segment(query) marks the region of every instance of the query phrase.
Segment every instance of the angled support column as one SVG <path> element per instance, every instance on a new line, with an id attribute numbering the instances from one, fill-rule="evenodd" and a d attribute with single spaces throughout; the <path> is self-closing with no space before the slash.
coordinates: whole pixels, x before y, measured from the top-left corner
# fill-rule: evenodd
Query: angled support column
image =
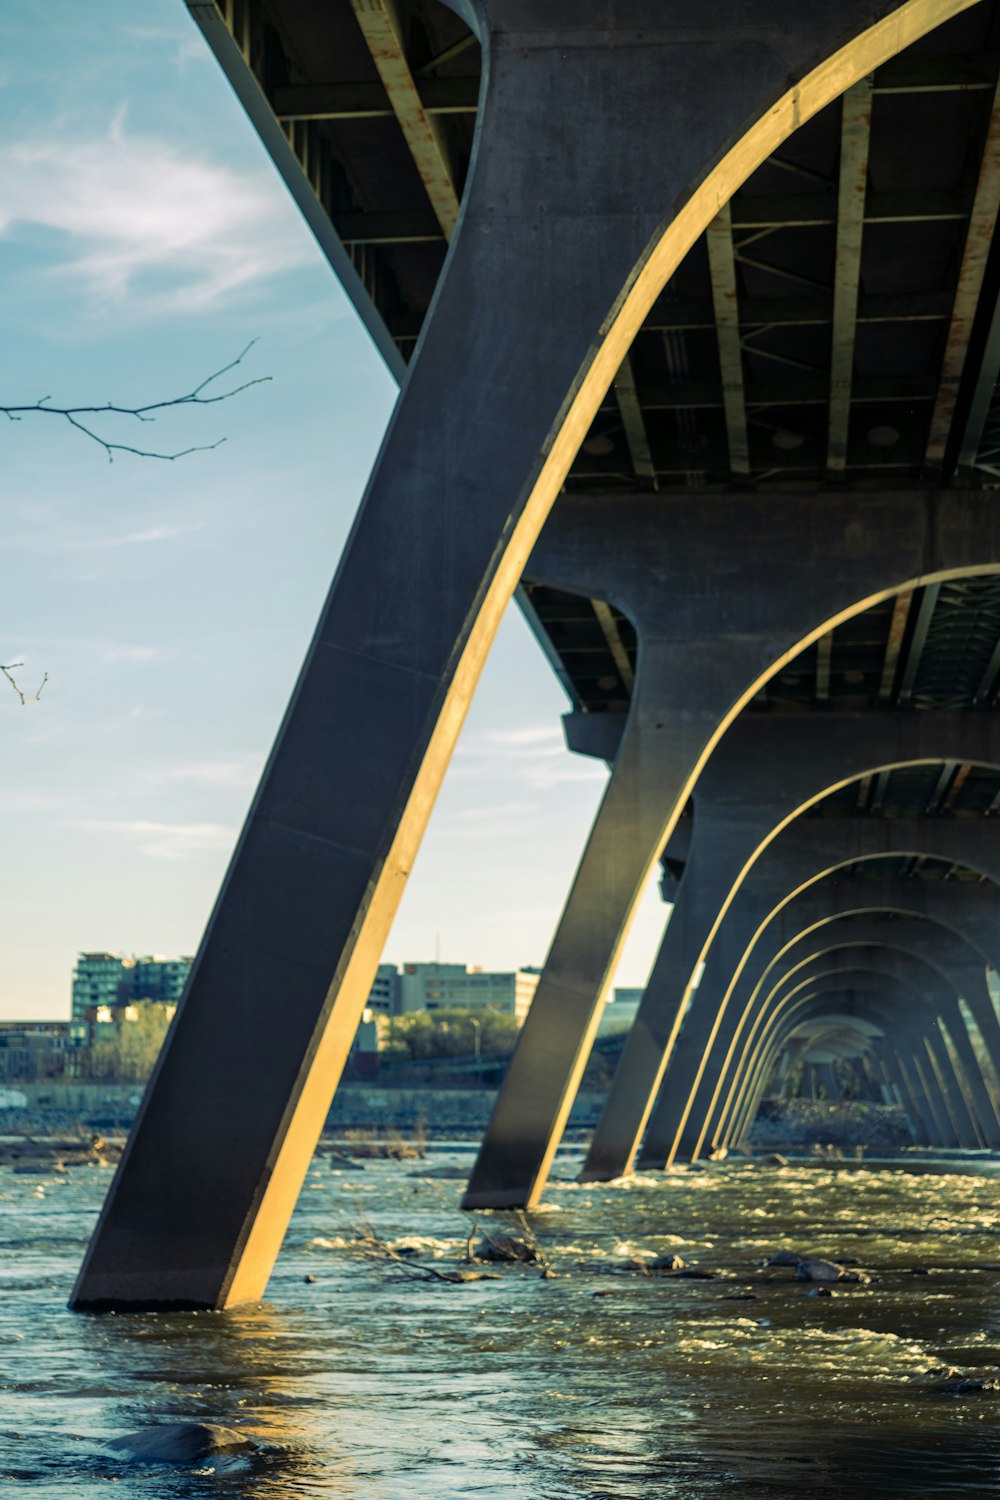
<path id="1" fill-rule="evenodd" d="M 917 1101 L 911 1093 L 909 1081 L 904 1074 L 894 1050 L 884 1038 L 875 1048 L 895 1102 L 903 1109 L 916 1146 L 928 1146 L 932 1143 L 930 1123 L 922 1106 L 922 1101 Z"/>
<path id="2" fill-rule="evenodd" d="M 692 842 L 673 913 L 621 1059 L 583 1171 L 586 1181 L 625 1174 L 649 1119 L 641 1162 L 660 1167 L 676 1153 L 708 1053 L 725 1012 L 719 1006 L 702 1008 L 693 1000 L 700 968 L 730 904 L 761 853 L 788 823 L 834 788 L 879 768 L 916 761 L 955 758 L 943 752 L 947 743 L 967 742 L 971 761 L 1000 762 L 1000 735 L 983 715 L 887 714 L 872 715 L 790 716 L 743 715 L 722 740 L 695 788 Z M 650 1116 L 683 1019 L 687 1057 L 662 1090 L 655 1112 Z"/>

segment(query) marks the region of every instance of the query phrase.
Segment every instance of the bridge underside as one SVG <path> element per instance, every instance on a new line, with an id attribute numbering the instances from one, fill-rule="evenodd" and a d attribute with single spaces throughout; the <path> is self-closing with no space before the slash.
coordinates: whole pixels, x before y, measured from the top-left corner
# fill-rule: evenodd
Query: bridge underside
<path id="1" fill-rule="evenodd" d="M 464 1199 L 467 1207 L 536 1203 L 579 1084 L 637 897 L 658 859 L 673 912 L 586 1162 L 585 1177 L 604 1178 L 741 1142 L 767 1089 L 795 1078 L 901 1105 L 919 1144 L 1000 1147 L 1000 1027 L 992 994 L 1000 860 L 991 823 L 1000 807 L 1000 398 L 1000 253 L 993 239 L 1000 196 L 1000 7 L 992 0 L 762 0 L 748 24 L 743 0 L 709 0 L 677 27 L 655 0 L 591 6 L 556 0 L 189 0 L 189 8 L 403 390 L 331 594 L 73 1296 L 75 1307 L 227 1307 L 262 1295 L 366 1000 L 391 922 L 495 629 L 514 593 L 570 698 L 569 747 L 607 762 L 611 775 Z"/>

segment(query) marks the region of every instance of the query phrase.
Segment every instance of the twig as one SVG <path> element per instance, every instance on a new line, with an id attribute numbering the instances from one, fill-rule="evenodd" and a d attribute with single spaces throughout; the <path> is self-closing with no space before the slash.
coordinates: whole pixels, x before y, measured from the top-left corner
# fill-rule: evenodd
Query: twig
<path id="1" fill-rule="evenodd" d="M 525 1241 L 535 1252 L 537 1262 L 546 1268 L 549 1263 L 542 1246 L 533 1228 L 529 1223 L 523 1210 L 517 1209 L 514 1216 L 520 1228 Z"/>
<path id="2" fill-rule="evenodd" d="M 22 689 L 13 675 L 13 671 L 23 666 L 23 662 L 16 662 L 8 665 L 0 665 L 0 671 L 10 684 L 18 696 L 22 706 L 39 701 L 48 679 L 48 672 L 45 673 L 35 694 L 30 696 Z"/>
<path id="3" fill-rule="evenodd" d="M 241 365 L 258 340 L 253 338 L 234 360 L 208 376 L 190 391 L 179 396 L 135 407 L 122 406 L 111 402 L 98 406 L 84 406 L 56 407 L 49 404 L 51 398 L 47 395 L 34 403 L 21 405 L 0 405 L 0 412 L 13 421 L 20 421 L 26 414 L 45 414 L 63 418 L 68 424 L 103 448 L 110 463 L 118 451 L 145 458 L 174 461 L 196 452 L 213 451 L 225 441 L 223 437 L 210 444 L 196 445 L 174 452 L 148 450 L 104 438 L 82 419 L 108 415 L 127 416 L 143 423 L 153 423 L 161 411 L 186 406 L 219 404 L 254 386 L 271 381 L 271 376 L 258 377 L 217 393 L 205 394 L 214 383 Z"/>
<path id="4" fill-rule="evenodd" d="M 412 1279 L 435 1280 L 450 1284 L 463 1283 L 470 1280 L 489 1279 L 499 1279 L 489 1273 L 479 1272 L 442 1272 L 433 1267 L 400 1255 L 375 1233 L 367 1219 L 361 1214 L 361 1233 L 358 1237 L 368 1258 L 375 1260 L 387 1260 L 400 1267 L 404 1274 Z"/>

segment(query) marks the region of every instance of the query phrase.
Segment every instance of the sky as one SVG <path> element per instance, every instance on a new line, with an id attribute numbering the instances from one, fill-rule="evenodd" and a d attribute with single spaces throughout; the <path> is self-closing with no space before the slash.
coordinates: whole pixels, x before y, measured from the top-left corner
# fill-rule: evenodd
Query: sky
<path id="1" fill-rule="evenodd" d="M 180 0 L 3 0 L 0 24 L 0 405 L 137 405 L 184 395 L 255 341 L 241 366 L 211 389 L 261 381 L 221 404 L 166 412 L 154 424 L 94 419 L 104 437 L 164 453 L 224 442 L 172 462 L 106 452 L 55 415 L 32 413 L 0 425 L 1 532 L 0 656 L 29 696 L 49 674 L 40 701 L 26 704 L 0 679 L 0 912 L 0 1020 L 66 1016 L 76 952 L 194 953 L 307 646 L 396 396 L 395 387 Z M 386 961 L 440 958 L 503 968 L 542 963 L 607 778 L 602 766 L 566 752 L 559 719 L 569 703 L 514 605 L 494 646 L 385 952 Z M 642 984 L 666 914 L 652 886 L 646 893 L 615 983 Z"/>

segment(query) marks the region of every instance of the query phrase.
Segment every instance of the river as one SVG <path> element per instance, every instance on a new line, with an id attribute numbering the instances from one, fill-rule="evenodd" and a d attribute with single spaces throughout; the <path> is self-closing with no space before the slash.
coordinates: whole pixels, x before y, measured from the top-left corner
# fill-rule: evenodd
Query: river
<path id="1" fill-rule="evenodd" d="M 958 1380 L 1000 1376 L 998 1164 L 976 1159 L 875 1164 L 799 1162 L 784 1167 L 738 1162 L 640 1176 L 622 1184 L 580 1187 L 572 1179 L 580 1158 L 561 1153 L 544 1205 L 530 1220 L 552 1270 L 502 1265 L 497 1278 L 459 1284 L 435 1280 L 365 1248 L 366 1234 L 442 1271 L 460 1268 L 471 1221 L 457 1210 L 460 1182 L 426 1174 L 470 1165 L 469 1147 L 432 1145 L 426 1162 L 369 1161 L 357 1172 L 315 1159 L 264 1304 L 225 1314 L 72 1315 L 64 1305 L 112 1169 L 80 1166 L 64 1176 L 22 1176 L 0 1167 L 0 1493 L 128 1500 L 191 1497 L 494 1500 L 777 1500 L 811 1493 L 824 1497 L 1000 1495 L 1000 1391 L 955 1388 Z M 189 1419 L 244 1429 L 271 1450 L 178 1468 L 131 1462 L 106 1445 L 117 1434 Z M 877 1279 L 822 1295 L 787 1270 L 759 1266 L 780 1249 L 857 1261 Z M 727 1275 L 704 1280 L 626 1270 L 628 1258 L 665 1252 Z M 507 1215 L 479 1216 L 491 1231 L 516 1228 Z"/>

